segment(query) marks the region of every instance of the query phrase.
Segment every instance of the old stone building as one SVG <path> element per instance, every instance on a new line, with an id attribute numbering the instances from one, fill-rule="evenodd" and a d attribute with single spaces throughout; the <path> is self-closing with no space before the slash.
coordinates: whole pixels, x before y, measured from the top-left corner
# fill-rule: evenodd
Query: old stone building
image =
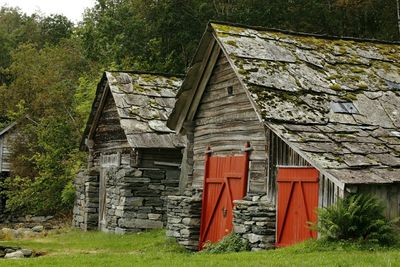
<path id="1" fill-rule="evenodd" d="M 168 122 L 169 127 L 179 133 L 185 134 L 188 141 L 181 182 L 185 192 L 178 196 L 171 196 L 168 211 L 167 235 L 174 237 L 189 249 L 201 248 L 207 241 L 215 242 L 233 230 L 248 240 L 253 250 L 289 245 L 317 235 L 308 228 L 307 222 L 316 220 L 315 208 L 325 207 L 352 192 L 367 192 L 375 194 L 385 202 L 387 216 L 391 218 L 400 216 L 400 45 L 396 43 L 308 35 L 236 25 L 211 23 L 206 30 L 188 73 L 178 93 L 178 99 Z"/>
<path id="2" fill-rule="evenodd" d="M 178 193 L 180 167 L 184 143 L 182 138 L 166 127 L 166 121 L 174 105 L 176 92 L 181 83 L 181 78 L 172 75 L 138 72 L 105 72 L 98 86 L 96 95 L 84 134 L 81 146 L 81 150 L 89 150 L 88 167 L 80 173 L 75 180 L 76 192 L 76 199 L 73 214 L 75 227 L 87 230 L 93 229 L 121 233 L 163 227 L 166 221 L 165 211 L 166 207 L 165 196 Z"/>

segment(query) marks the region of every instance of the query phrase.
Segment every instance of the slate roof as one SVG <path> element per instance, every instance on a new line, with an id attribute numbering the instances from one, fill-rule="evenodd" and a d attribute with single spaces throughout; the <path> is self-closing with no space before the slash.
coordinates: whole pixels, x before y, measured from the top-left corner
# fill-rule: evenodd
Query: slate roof
<path id="1" fill-rule="evenodd" d="M 247 92 L 261 120 L 296 151 L 313 165 L 344 184 L 373 183 L 388 183 L 400 181 L 400 45 L 397 43 L 314 36 L 224 24 L 212 23 L 202 41 L 209 42 L 211 34 L 216 39 Z M 201 57 L 201 49 L 206 46 L 201 44 L 197 57 Z M 188 88 L 182 88 L 179 94 L 183 93 Z"/>
<path id="2" fill-rule="evenodd" d="M 116 105 L 119 117 L 120 124 L 125 133 L 129 144 L 134 148 L 165 148 L 184 147 L 182 136 L 176 134 L 166 126 L 166 121 L 174 106 L 176 93 L 182 81 L 180 77 L 175 75 L 141 72 L 105 72 L 96 92 L 96 96 L 83 138 L 87 138 L 94 121 L 94 118 L 100 104 L 102 94 L 104 90 L 109 88 Z"/>

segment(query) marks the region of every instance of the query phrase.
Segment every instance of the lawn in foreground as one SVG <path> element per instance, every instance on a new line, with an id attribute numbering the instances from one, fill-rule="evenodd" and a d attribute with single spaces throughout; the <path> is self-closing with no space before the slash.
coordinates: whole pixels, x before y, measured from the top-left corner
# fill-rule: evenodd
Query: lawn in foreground
<path id="1" fill-rule="evenodd" d="M 14 245 L 46 252 L 46 256 L 36 258 L 13 260 L 0 259 L 0 266 L 91 266 L 167 266 L 171 267 L 182 266 L 269 266 L 400 266 L 400 249 L 396 249 L 371 251 L 340 247 L 330 250 L 317 248 L 316 243 L 301 244 L 293 247 L 269 251 L 222 254 L 188 253 L 182 250 L 171 241 L 166 239 L 164 231 L 159 230 L 138 234 L 131 234 L 122 236 L 97 232 L 83 232 L 72 230 L 61 234 L 53 234 L 41 239 L 14 241 L 1 241 L 0 245 Z"/>

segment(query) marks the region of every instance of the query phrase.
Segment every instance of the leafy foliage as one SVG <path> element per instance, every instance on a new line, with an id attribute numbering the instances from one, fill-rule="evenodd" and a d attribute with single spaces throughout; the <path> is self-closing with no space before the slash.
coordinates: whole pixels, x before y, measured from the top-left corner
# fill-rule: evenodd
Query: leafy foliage
<path id="1" fill-rule="evenodd" d="M 397 234 L 394 228 L 394 222 L 387 220 L 384 214 L 384 206 L 377 198 L 370 195 L 360 194 L 354 194 L 342 200 L 338 200 L 336 204 L 326 208 L 319 210 L 319 216 L 318 229 L 322 237 L 330 241 L 357 241 L 371 243 L 375 243 L 383 245 L 389 245 L 394 243 Z"/>
<path id="2" fill-rule="evenodd" d="M 231 233 L 223 238 L 222 240 L 216 243 L 207 242 L 204 247 L 202 251 L 206 253 L 221 253 L 236 252 L 249 250 L 249 247 L 247 242 L 243 241 L 239 235 L 234 233 Z"/>

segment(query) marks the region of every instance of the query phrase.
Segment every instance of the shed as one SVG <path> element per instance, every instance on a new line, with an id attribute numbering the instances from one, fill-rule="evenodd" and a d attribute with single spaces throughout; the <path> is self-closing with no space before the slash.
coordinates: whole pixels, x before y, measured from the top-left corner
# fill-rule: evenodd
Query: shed
<path id="1" fill-rule="evenodd" d="M 184 142 L 182 138 L 166 127 L 166 121 L 174 105 L 177 90 L 181 83 L 181 77 L 174 75 L 141 72 L 137 71 L 129 72 L 115 72 L 107 71 L 103 76 L 98 86 L 92 108 L 82 140 L 81 149 L 88 150 L 88 168 L 79 173 L 75 181 L 76 191 L 76 198 L 74 210 L 74 225 L 85 230 L 96 229 L 120 233 L 163 227 L 166 220 L 165 213 L 165 196 L 169 194 L 175 194 L 178 190 L 180 167 Z"/>
<path id="2" fill-rule="evenodd" d="M 15 130 L 16 122 L 15 122 L 13 123 L 12 123 L 0 130 L 0 177 L 4 177 L 8 175 L 10 173 L 11 169 L 10 157 L 11 155 L 11 142 L 13 138 L 15 135 Z"/>
<path id="3" fill-rule="evenodd" d="M 195 248 L 200 239 L 200 249 L 206 241 L 216 242 L 233 230 L 249 241 L 253 249 L 259 249 L 292 244 L 317 235 L 308 229 L 306 221 L 316 221 L 315 207 L 327 207 L 350 192 L 366 192 L 375 194 L 384 201 L 388 218 L 400 216 L 400 48 L 399 43 L 321 36 L 222 23 L 210 23 L 202 39 L 189 71 L 178 93 L 178 99 L 168 122 L 169 127 L 179 133 L 184 133 L 188 138 L 186 167 L 189 171 L 183 175 L 187 196 L 171 198 L 172 202 L 186 201 L 197 207 L 201 195 L 201 228 L 192 227 L 189 234 L 184 237 L 178 233 L 185 225 L 175 223 L 175 217 L 194 217 L 190 209 L 180 212 L 173 209 L 169 210 L 168 235 L 177 237 L 182 244 L 189 244 L 187 248 Z"/>

